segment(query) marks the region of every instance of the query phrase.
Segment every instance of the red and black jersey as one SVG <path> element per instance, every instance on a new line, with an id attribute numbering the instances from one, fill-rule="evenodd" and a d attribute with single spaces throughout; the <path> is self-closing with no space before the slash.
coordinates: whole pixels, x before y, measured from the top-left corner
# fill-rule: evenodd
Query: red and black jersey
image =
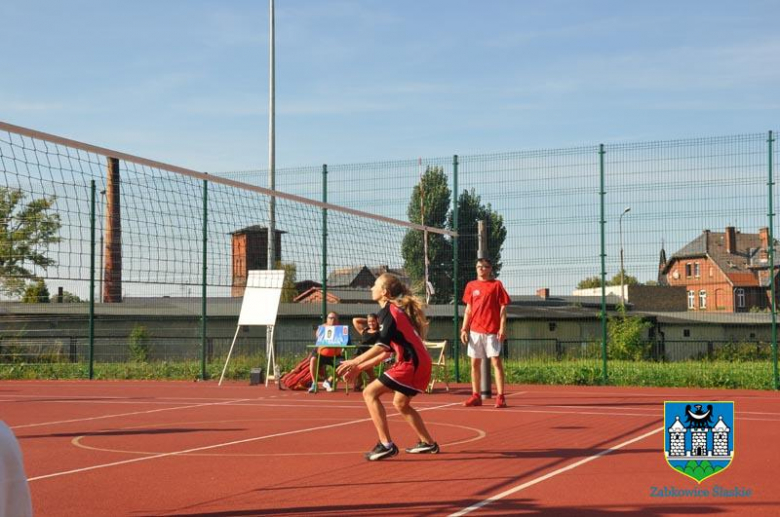
<path id="1" fill-rule="evenodd" d="M 396 353 L 396 363 L 388 370 L 384 372 L 382 377 L 389 377 L 393 384 L 384 383 L 393 388 L 408 394 L 407 390 L 418 392 L 424 391 L 430 379 L 431 367 L 431 360 L 422 340 L 405 312 L 392 303 L 387 303 L 380 311 L 377 316 L 380 327 L 379 337 L 377 344 Z"/>

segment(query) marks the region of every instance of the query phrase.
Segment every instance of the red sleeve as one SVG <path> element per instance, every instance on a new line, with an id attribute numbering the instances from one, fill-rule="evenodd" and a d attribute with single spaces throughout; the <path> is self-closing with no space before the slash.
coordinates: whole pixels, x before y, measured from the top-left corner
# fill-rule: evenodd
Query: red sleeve
<path id="1" fill-rule="evenodd" d="M 463 296 L 462 301 L 467 305 L 471 303 L 472 286 L 472 282 L 469 282 L 466 286 Z"/>
<path id="2" fill-rule="evenodd" d="M 502 283 L 499 281 L 500 290 L 499 291 L 499 304 L 500 306 L 504 306 L 508 305 L 512 302 L 511 301 Z"/>

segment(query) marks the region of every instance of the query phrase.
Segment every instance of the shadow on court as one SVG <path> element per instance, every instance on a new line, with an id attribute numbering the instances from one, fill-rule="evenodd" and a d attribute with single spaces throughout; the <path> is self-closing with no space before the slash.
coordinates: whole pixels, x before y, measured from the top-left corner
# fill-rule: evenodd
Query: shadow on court
<path id="1" fill-rule="evenodd" d="M 463 499 L 454 501 L 419 504 L 413 503 L 330 505 L 304 507 L 239 509 L 209 512 L 164 513 L 171 517 L 228 517 L 273 516 L 289 517 L 319 515 L 356 515 L 372 517 L 387 516 L 416 517 L 440 515 L 448 515 L 480 503 L 476 500 Z M 531 499 L 497 501 L 475 511 L 473 515 L 486 516 L 525 515 L 540 515 L 560 517 L 599 517 L 640 515 L 650 517 L 661 517 L 671 515 L 717 515 L 727 511 L 723 508 L 699 504 L 679 504 L 664 506 L 632 505 L 619 505 L 592 507 L 544 506 Z M 743 508 L 746 513 L 750 513 L 751 502 L 734 504 L 732 509 Z M 156 517 L 161 514 L 149 514 L 142 517 Z"/>

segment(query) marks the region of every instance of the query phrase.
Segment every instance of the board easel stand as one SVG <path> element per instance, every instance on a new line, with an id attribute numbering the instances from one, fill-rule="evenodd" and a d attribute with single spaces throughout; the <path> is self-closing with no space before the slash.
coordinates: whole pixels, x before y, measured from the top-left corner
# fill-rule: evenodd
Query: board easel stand
<path id="1" fill-rule="evenodd" d="M 266 348 L 267 362 L 265 385 L 268 386 L 269 380 L 273 380 L 280 388 L 279 379 L 279 371 L 275 356 L 274 331 L 284 278 L 284 270 L 252 270 L 248 272 L 247 284 L 245 289 L 237 328 L 226 359 L 218 385 L 222 384 L 231 355 L 240 330 L 242 326 L 267 326 Z"/>

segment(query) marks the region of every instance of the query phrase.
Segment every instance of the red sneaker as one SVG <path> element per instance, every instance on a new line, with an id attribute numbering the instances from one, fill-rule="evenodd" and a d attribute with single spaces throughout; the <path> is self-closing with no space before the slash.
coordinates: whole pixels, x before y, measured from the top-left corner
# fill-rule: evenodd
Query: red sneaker
<path id="1" fill-rule="evenodd" d="M 506 399 L 505 401 L 505 396 L 502 394 L 498 394 L 496 399 L 495 406 L 497 408 L 506 408 L 507 406 Z"/>
<path id="2" fill-rule="evenodd" d="M 474 393 L 464 402 L 464 406 L 470 407 L 475 406 L 481 406 L 482 404 L 482 400 L 480 395 L 476 393 Z"/>

